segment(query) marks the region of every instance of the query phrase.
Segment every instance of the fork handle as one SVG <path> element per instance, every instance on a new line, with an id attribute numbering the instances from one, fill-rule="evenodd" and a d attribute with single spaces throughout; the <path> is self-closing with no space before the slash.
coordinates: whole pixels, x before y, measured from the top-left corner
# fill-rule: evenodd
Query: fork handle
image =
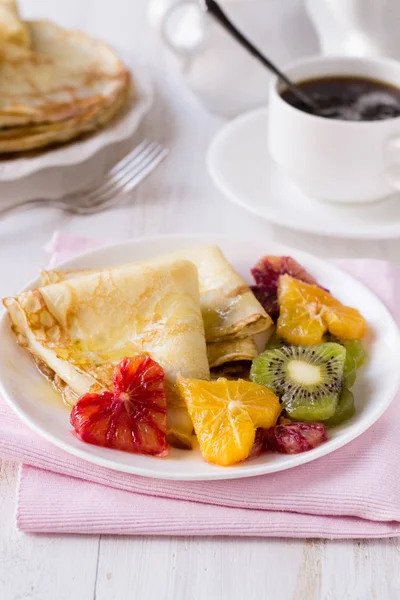
<path id="1" fill-rule="evenodd" d="M 57 208 L 61 208 L 65 209 L 65 204 L 63 201 L 55 199 L 45 199 L 36 198 L 22 201 L 16 204 L 11 205 L 0 209 L 0 218 L 2 218 L 13 212 L 24 210 L 28 210 L 37 206 L 51 206 Z"/>

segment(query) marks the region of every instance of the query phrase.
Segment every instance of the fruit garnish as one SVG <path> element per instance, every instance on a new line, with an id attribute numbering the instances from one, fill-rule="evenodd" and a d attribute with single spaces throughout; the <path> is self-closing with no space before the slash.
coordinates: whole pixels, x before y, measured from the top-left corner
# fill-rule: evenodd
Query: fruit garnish
<path id="1" fill-rule="evenodd" d="M 105 391 L 99 394 L 87 393 L 80 398 L 72 410 L 70 420 L 78 438 L 87 443 L 134 453 L 163 456 L 169 452 L 166 436 L 167 424 L 167 409 L 164 382 L 164 372 L 161 366 L 149 357 L 144 355 L 139 355 L 131 358 L 125 358 L 115 367 L 113 377 L 113 391 Z"/>
<path id="2" fill-rule="evenodd" d="M 355 383 L 358 369 L 365 363 L 367 357 L 367 353 L 360 340 L 341 340 L 337 343 L 342 343 L 346 350 L 346 358 L 344 368 L 345 386 L 348 388 L 352 387 Z"/>
<path id="3" fill-rule="evenodd" d="M 288 274 L 302 281 L 312 284 L 317 284 L 316 280 L 298 263 L 292 258 L 288 256 L 265 256 L 258 261 L 251 271 L 256 283 L 251 289 L 267 313 L 275 320 L 279 314 L 279 307 L 277 297 L 277 292 L 280 274 Z"/>
<path id="4" fill-rule="evenodd" d="M 324 421 L 324 425 L 329 428 L 337 426 L 343 423 L 351 418 L 355 413 L 354 397 L 351 391 L 347 389 L 344 389 L 340 397 L 335 413 L 328 420 Z"/>
<path id="5" fill-rule="evenodd" d="M 343 385 L 343 373 L 346 351 L 342 345 L 333 343 L 327 343 L 317 346 L 309 346 L 305 347 L 289 346 L 264 351 L 253 362 L 251 373 L 251 378 L 254 382 L 267 387 L 279 396 L 283 407 L 290 418 L 303 421 L 320 421 L 330 418 L 335 413 Z"/>
<path id="6" fill-rule="evenodd" d="M 207 381 L 189 378 L 178 378 L 178 386 L 184 399 L 193 423 L 203 457 L 209 462 L 224 466 L 231 465 L 246 459 L 250 454 L 253 447 L 257 428 L 268 428 L 274 426 L 281 411 L 281 407 L 277 396 L 267 388 L 241 379 L 234 381 L 221 378 L 215 381 Z"/>
<path id="7" fill-rule="evenodd" d="M 265 449 L 276 452 L 287 454 L 295 454 L 311 450 L 327 440 L 324 424 L 318 423 L 304 423 L 294 422 L 289 424 L 278 425 L 267 430 L 264 435 L 264 445 Z"/>
<path id="8" fill-rule="evenodd" d="M 321 343 L 324 333 L 328 331 L 337 337 L 344 339 L 360 339 L 364 336 L 366 329 L 366 322 L 357 309 L 343 305 L 328 292 L 317 286 L 302 282 L 288 275 L 282 275 L 279 280 L 278 297 L 280 312 L 277 324 L 277 334 L 290 344 L 303 345 L 315 345 Z"/>
<path id="9" fill-rule="evenodd" d="M 357 376 L 357 372 L 364 364 L 368 356 L 363 344 L 360 340 L 342 340 L 334 336 L 327 334 L 329 335 L 324 336 L 324 341 L 334 342 L 343 345 L 346 350 L 346 358 L 344 366 L 344 384 L 345 388 L 350 388 L 354 385 Z"/>
<path id="10" fill-rule="evenodd" d="M 247 460 L 252 460 L 250 459 L 256 458 L 260 455 L 263 449 L 264 445 L 264 429 L 259 428 L 256 431 L 254 443 L 251 450 Z"/>

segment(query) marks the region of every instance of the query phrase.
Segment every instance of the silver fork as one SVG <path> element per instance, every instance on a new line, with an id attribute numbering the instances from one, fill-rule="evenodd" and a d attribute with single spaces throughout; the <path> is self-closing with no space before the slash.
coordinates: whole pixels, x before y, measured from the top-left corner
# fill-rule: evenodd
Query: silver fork
<path id="1" fill-rule="evenodd" d="M 147 176 L 153 171 L 168 154 L 168 149 L 157 143 L 145 140 L 136 147 L 112 168 L 105 176 L 102 181 L 92 188 L 71 194 L 67 194 L 58 199 L 31 199 L 0 209 L 0 218 L 17 210 L 48 206 L 59 208 L 74 214 L 89 215 L 108 209 L 118 202 L 120 195 L 134 188 Z"/>

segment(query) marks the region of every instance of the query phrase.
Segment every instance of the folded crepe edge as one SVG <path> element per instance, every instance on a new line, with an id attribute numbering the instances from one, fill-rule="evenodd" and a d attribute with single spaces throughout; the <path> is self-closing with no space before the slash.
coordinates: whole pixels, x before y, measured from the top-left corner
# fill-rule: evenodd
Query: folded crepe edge
<path id="1" fill-rule="evenodd" d="M 25 292 L 14 297 L 3 298 L 3 303 L 8 313 L 11 324 L 11 328 L 17 340 L 18 344 L 29 352 L 39 370 L 61 395 L 65 403 L 69 406 L 73 406 L 81 395 L 90 391 L 99 392 L 105 389 L 92 375 L 80 369 L 78 364 L 73 365 L 67 361 L 60 359 L 52 352 L 37 341 L 29 326 L 26 312 L 21 304 L 21 298 L 31 295 L 33 301 L 46 307 L 45 301 L 39 288 Z M 186 407 L 181 399 L 176 397 L 176 388 L 166 381 L 167 399 L 169 395 L 167 422 L 167 439 L 172 446 L 184 449 L 192 448 L 193 425 Z M 175 262 L 190 264 L 194 271 L 195 267 L 190 261 L 181 260 Z M 58 375 L 61 370 L 66 373 L 68 381 Z M 71 380 L 74 380 L 74 387 L 71 387 Z M 42 282 L 47 279 L 42 277 Z M 58 283 L 53 279 L 52 283 Z"/>
<path id="2" fill-rule="evenodd" d="M 0 32 L 0 44 L 11 43 L 23 47 L 29 48 L 31 44 L 30 34 L 26 22 L 22 20 L 16 0 L 2 0 L 0 3 L 0 18 L 3 22 L 3 25 L 8 23 L 8 27 L 2 36 Z"/>
<path id="3" fill-rule="evenodd" d="M 44 40 L 49 29 L 51 36 L 61 39 L 66 38 L 73 44 L 82 46 L 85 50 L 87 46 L 97 58 L 95 63 L 88 62 L 84 71 L 88 80 L 101 76 L 109 82 L 109 89 L 101 91 L 95 89 L 92 85 L 90 94 L 83 97 L 73 97 L 72 101 L 54 102 L 43 93 L 45 104 L 33 108 L 15 101 L 0 108 L 0 125 L 2 130 L 9 130 L 9 137 L 5 139 L 1 148 L 2 153 L 30 150 L 49 145 L 49 141 L 40 137 L 40 131 L 30 130 L 28 126 L 29 139 L 24 138 L 23 144 L 19 148 L 19 141 L 14 141 L 13 137 L 21 134 L 17 126 L 23 131 L 27 125 L 36 123 L 38 127 L 50 123 L 65 123 L 66 119 L 74 117 L 76 122 L 69 125 L 69 136 L 66 132 L 57 134 L 58 141 L 65 142 L 82 133 L 88 133 L 108 123 L 124 107 L 123 97 L 127 98 L 126 89 L 134 90 L 129 72 L 113 48 L 106 43 L 80 31 L 66 30 L 47 20 L 23 21 L 24 27 L 33 28 L 29 35 L 35 40 L 35 28 L 44 28 Z M 19 45 L 12 41 L 3 41 L 0 48 L 0 63 L 15 65 L 18 69 L 21 62 L 32 63 L 43 55 L 32 47 Z M 101 110 L 103 114 L 94 119 L 89 110 L 97 107 L 97 111 Z M 44 52 L 44 61 L 49 54 Z M 73 125 L 76 130 L 73 136 L 72 131 Z M 90 124 L 84 122 L 90 119 Z M 101 67 L 105 61 L 105 68 Z"/>
<path id="4" fill-rule="evenodd" d="M 250 337 L 249 338 L 237 339 L 219 342 L 209 343 L 207 345 L 207 353 L 210 369 L 221 366 L 225 363 L 240 361 L 252 361 L 258 354 L 258 349 L 256 344 L 254 338 Z"/>
<path id="5" fill-rule="evenodd" d="M 68 123 L 63 126 L 63 121 L 59 122 L 59 127 L 57 131 L 50 128 L 46 131 L 29 134 L 28 136 L 13 137 L 0 139 L 0 153 L 5 154 L 24 152 L 35 150 L 56 144 L 66 143 L 93 132 L 102 129 L 121 114 L 124 107 L 128 105 L 131 100 L 129 82 L 126 89 L 121 90 L 120 94 L 116 97 L 113 103 L 108 106 L 104 106 L 97 110 L 93 108 L 87 110 L 89 111 L 73 118 Z"/>
<path id="6" fill-rule="evenodd" d="M 206 330 L 206 339 L 208 343 L 231 341 L 236 339 L 249 338 L 266 331 L 273 325 L 273 321 L 259 302 L 248 285 L 242 279 L 240 285 L 234 290 L 230 292 L 230 299 L 233 306 L 233 311 L 239 301 L 246 301 L 246 294 L 252 309 L 245 317 L 235 320 L 235 322 L 223 328 L 220 326 L 205 326 Z M 42 284 L 46 285 L 85 275 L 99 269 L 79 269 L 62 271 L 58 269 L 52 270 L 41 270 L 41 276 Z M 221 316 L 218 311 L 210 311 L 211 315 L 206 311 L 202 311 L 205 323 L 215 316 L 217 320 Z M 151 263 L 159 257 L 144 262 Z M 235 276 L 240 277 L 235 271 Z M 185 255 L 183 250 L 182 257 Z M 163 260 L 164 256 L 159 258 Z M 226 260 L 222 253 L 222 257 Z M 190 260 L 190 257 L 185 260 Z"/>

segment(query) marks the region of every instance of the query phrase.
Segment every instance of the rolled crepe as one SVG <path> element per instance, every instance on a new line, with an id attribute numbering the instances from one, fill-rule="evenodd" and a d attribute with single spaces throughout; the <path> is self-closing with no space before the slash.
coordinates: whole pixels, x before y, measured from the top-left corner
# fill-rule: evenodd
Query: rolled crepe
<path id="1" fill-rule="evenodd" d="M 197 267 L 199 280 L 201 313 L 203 317 L 206 339 L 208 343 L 246 338 L 253 336 L 268 329 L 272 324 L 272 320 L 255 297 L 251 290 L 225 257 L 218 246 L 205 246 L 193 248 L 147 261 L 141 264 L 167 264 L 178 259 L 184 259 L 190 261 Z M 89 271 L 55 271 L 42 271 L 42 277 L 43 285 L 54 282 L 75 278 Z"/>
<path id="2" fill-rule="evenodd" d="M 226 363 L 230 363 L 238 361 L 252 361 L 258 354 L 258 348 L 253 338 L 242 338 L 244 339 L 231 340 L 207 344 L 207 355 L 210 368 L 218 367 Z"/>
<path id="3" fill-rule="evenodd" d="M 207 354 L 212 378 L 225 377 L 229 379 L 248 378 L 249 376 L 252 361 L 258 354 L 258 347 L 253 338 L 240 338 L 235 340 L 229 340 L 207 344 Z"/>
<path id="4" fill-rule="evenodd" d="M 177 376 L 210 379 L 203 324 L 200 308 L 197 269 L 188 261 L 179 260 L 161 265 L 128 265 L 92 273 L 29 291 L 13 298 L 5 298 L 4 303 L 9 313 L 18 342 L 31 353 L 46 376 L 50 378 L 63 395 L 66 402 L 72 405 L 82 393 L 112 389 L 112 376 L 114 365 L 124 357 L 146 352 L 164 368 L 166 378 L 168 410 L 168 434 L 172 443 L 189 447 L 191 443 L 192 424 L 175 386 Z"/>

